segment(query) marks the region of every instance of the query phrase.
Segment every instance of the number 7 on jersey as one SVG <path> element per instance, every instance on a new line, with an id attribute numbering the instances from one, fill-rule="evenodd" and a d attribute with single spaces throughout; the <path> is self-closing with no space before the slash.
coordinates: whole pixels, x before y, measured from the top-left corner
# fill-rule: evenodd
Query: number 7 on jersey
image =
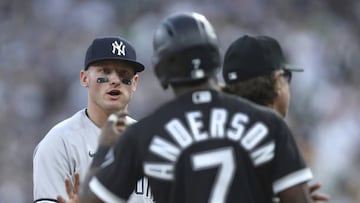
<path id="1" fill-rule="evenodd" d="M 220 203 L 225 202 L 227 193 L 233 179 L 234 174 L 235 170 L 235 166 L 234 153 L 232 147 L 227 147 L 223 148 L 209 151 L 201 152 L 192 155 L 192 166 L 195 171 L 204 170 L 212 168 L 218 168 L 217 174 L 215 180 L 213 184 L 210 198 L 208 203 Z"/>

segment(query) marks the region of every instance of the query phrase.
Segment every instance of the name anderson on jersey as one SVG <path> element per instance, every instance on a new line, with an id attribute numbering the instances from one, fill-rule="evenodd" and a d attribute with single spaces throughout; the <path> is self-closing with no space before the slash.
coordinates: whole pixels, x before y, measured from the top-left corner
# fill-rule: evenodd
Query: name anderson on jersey
<path id="1" fill-rule="evenodd" d="M 235 113 L 229 120 L 227 110 L 222 108 L 210 108 L 209 127 L 207 130 L 203 129 L 204 125 L 202 120 L 203 116 L 201 111 L 191 111 L 184 114 L 189 128 L 177 118 L 174 118 L 165 123 L 164 127 L 172 139 L 177 145 L 157 135 L 154 136 L 149 147 L 150 152 L 170 162 L 146 162 L 144 165 L 144 171 L 147 175 L 166 180 L 172 180 L 174 176 L 173 175 L 174 164 L 176 163 L 177 159 L 183 150 L 195 143 L 205 141 L 211 139 L 227 139 L 236 142 L 249 153 L 249 156 L 255 166 L 261 165 L 273 159 L 275 146 L 274 142 L 270 141 L 262 145 L 260 143 L 268 134 L 268 128 L 263 122 L 256 122 L 252 125 L 248 127 L 249 118 L 246 114 L 239 112 Z M 225 128 L 228 122 L 229 127 Z"/>

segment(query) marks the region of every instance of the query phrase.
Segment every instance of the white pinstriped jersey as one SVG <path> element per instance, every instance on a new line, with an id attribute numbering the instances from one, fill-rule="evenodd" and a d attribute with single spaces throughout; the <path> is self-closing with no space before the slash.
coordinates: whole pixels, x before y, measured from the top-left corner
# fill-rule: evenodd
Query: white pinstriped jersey
<path id="1" fill-rule="evenodd" d="M 34 202 L 39 203 L 47 203 L 56 202 L 57 194 L 67 198 L 67 195 L 64 184 L 65 177 L 73 181 L 73 176 L 75 172 L 80 172 L 80 181 L 84 180 L 94 155 L 97 149 L 98 141 L 101 131 L 86 115 L 86 111 L 84 108 L 73 115 L 73 116 L 59 123 L 53 127 L 41 141 L 35 149 L 33 159 L 33 188 Z M 136 194 L 133 199 L 133 203 L 149 203 L 153 202 L 148 188 L 147 179 L 143 180 L 140 180 L 142 184 L 138 184 L 138 187 L 134 191 Z M 132 123 L 136 122 L 133 118 L 127 117 L 128 120 Z"/>

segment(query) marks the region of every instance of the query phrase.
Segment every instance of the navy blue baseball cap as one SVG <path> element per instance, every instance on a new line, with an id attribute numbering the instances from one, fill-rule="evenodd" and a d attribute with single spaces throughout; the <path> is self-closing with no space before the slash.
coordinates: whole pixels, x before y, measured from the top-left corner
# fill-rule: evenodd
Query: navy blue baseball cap
<path id="1" fill-rule="evenodd" d="M 281 69 L 299 72 L 303 71 L 303 68 L 288 64 L 285 59 L 285 57 L 278 41 L 271 37 L 267 36 L 256 36 L 254 37 L 246 35 L 241 37 L 232 43 L 228 49 L 225 54 L 223 68 L 223 77 L 226 83 L 233 83 L 237 81 L 242 81 L 250 79 L 256 77 L 264 75 L 271 74 L 274 70 Z"/>
<path id="2" fill-rule="evenodd" d="M 84 69 L 87 70 L 89 66 L 93 63 L 105 60 L 117 60 L 126 62 L 130 64 L 134 68 L 135 72 L 140 72 L 144 70 L 144 65 L 136 60 L 136 52 L 133 46 L 129 42 L 122 38 L 118 37 L 104 37 L 102 38 L 95 38 L 91 44 L 88 48 L 86 53 L 84 65 Z"/>

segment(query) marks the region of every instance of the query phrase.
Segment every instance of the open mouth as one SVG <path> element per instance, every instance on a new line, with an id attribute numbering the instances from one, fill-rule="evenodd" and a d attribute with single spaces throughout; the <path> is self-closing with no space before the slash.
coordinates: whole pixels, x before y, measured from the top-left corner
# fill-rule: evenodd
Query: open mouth
<path id="1" fill-rule="evenodd" d="M 121 92 L 118 90 L 113 90 L 107 93 L 110 94 L 112 96 L 116 96 L 120 95 Z"/>

